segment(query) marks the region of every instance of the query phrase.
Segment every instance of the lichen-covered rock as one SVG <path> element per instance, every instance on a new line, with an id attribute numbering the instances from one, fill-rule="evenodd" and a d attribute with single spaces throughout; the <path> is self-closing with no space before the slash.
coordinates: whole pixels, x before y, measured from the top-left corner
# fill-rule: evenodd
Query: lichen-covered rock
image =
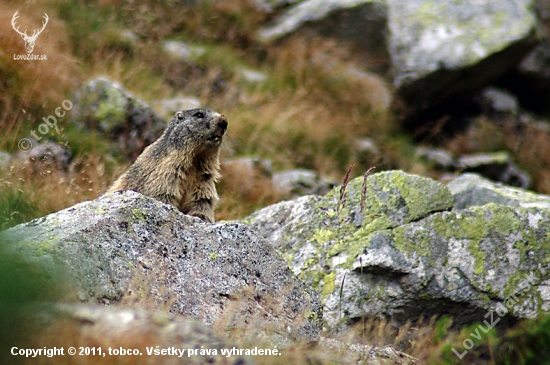
<path id="1" fill-rule="evenodd" d="M 509 153 L 504 150 L 499 152 L 474 154 L 461 156 L 457 162 L 457 169 L 464 172 L 471 172 L 478 173 L 495 181 L 502 182 L 506 184 L 526 189 L 530 186 L 531 182 L 529 175 L 514 164 Z"/>
<path id="2" fill-rule="evenodd" d="M 269 41 L 289 34 L 295 31 L 306 22 L 318 21 L 324 19 L 330 14 L 343 9 L 352 8 L 369 3 L 374 1 L 364 0 L 306 0 L 299 3 L 290 9 L 285 13 L 272 25 L 261 30 L 258 34 L 258 38 L 263 41 Z"/>
<path id="3" fill-rule="evenodd" d="M 44 168 L 55 168 L 63 170 L 67 169 L 72 158 L 72 153 L 68 147 L 52 142 L 43 142 L 41 143 L 33 139 L 29 139 L 32 144 L 32 148 L 27 151 L 21 151 L 15 154 L 14 159 L 27 165 L 30 165 L 33 171 L 40 171 Z"/>
<path id="4" fill-rule="evenodd" d="M 396 171 L 389 171 L 369 176 L 365 186 L 362 178 L 353 179 L 344 190 L 335 189 L 325 197 L 309 196 L 261 209 L 244 221 L 268 239 L 287 260 L 299 277 L 322 292 L 325 319 L 329 328 L 333 329 L 362 317 L 387 316 L 400 323 L 421 316 L 452 315 L 457 325 L 483 319 L 487 312 L 506 304 L 505 320 L 512 321 L 516 318 L 533 316 L 550 307 L 550 281 L 546 272 L 550 259 L 546 253 L 550 248 L 550 210 L 535 208 L 523 208 L 492 204 L 451 211 L 454 198 L 445 186 L 432 180 Z M 512 307 L 507 300 L 514 292 L 518 295 Z"/>
<path id="5" fill-rule="evenodd" d="M 131 191 L 101 197 L 12 228 L 1 234 L 10 241 L 12 250 L 21 252 L 39 262 L 56 263 L 76 290 L 80 299 L 84 301 L 114 302 L 127 301 L 152 301 L 160 307 L 167 306 L 171 312 L 199 319 L 208 326 L 214 324 L 231 331 L 237 336 L 262 337 L 275 343 L 285 343 L 294 339 L 305 342 L 312 342 L 318 339 L 322 314 L 318 294 L 295 277 L 285 262 L 267 242 L 241 223 L 227 223 L 205 224 L 195 217 L 184 215 L 171 206 Z"/>
<path id="6" fill-rule="evenodd" d="M 273 174 L 273 183 L 274 187 L 278 192 L 282 196 L 290 198 L 291 197 L 295 198 L 300 196 L 312 194 L 318 194 L 323 195 L 329 192 L 335 185 L 334 183 L 322 178 L 314 171 L 302 169 L 294 169 Z"/>
<path id="7" fill-rule="evenodd" d="M 180 97 L 158 100 L 153 102 L 153 106 L 158 113 L 163 116 L 170 119 L 178 111 L 199 108 L 203 106 L 200 100 L 194 97 Z"/>
<path id="8" fill-rule="evenodd" d="M 416 152 L 417 157 L 423 160 L 433 167 L 439 170 L 477 173 L 495 181 L 503 182 L 503 183 L 525 189 L 530 187 L 531 180 L 528 174 L 515 165 L 510 154 L 505 151 L 500 151 L 489 153 L 480 153 L 465 155 L 455 158 L 448 152 L 442 149 L 418 148 Z"/>
<path id="9" fill-rule="evenodd" d="M 341 39 L 347 42 L 351 42 L 355 45 L 354 52 L 364 55 L 371 68 L 375 67 L 385 72 L 388 65 L 385 60 L 389 59 L 386 37 L 387 9 L 384 0 L 304 0 L 290 6 L 272 23 L 263 28 L 258 32 L 257 37 L 262 43 L 276 40 L 304 28 L 323 35 Z"/>
<path id="10" fill-rule="evenodd" d="M 421 160 L 425 162 L 431 166 L 438 169 L 442 169 L 448 171 L 454 171 L 457 167 L 457 162 L 455 158 L 445 149 L 433 148 L 419 147 L 416 151 L 415 155 Z"/>
<path id="11" fill-rule="evenodd" d="M 513 207 L 550 209 L 550 196 L 535 193 L 521 189 L 508 186 L 488 180 L 476 174 L 470 173 L 465 173 L 460 176 L 449 183 L 448 187 L 455 199 L 454 209 L 462 209 L 474 206 L 479 206 L 491 203 Z"/>
<path id="12" fill-rule="evenodd" d="M 400 96 L 411 106 L 419 108 L 436 105 L 452 97 L 461 96 L 484 86 L 511 69 L 525 57 L 535 44 L 534 33 L 536 22 L 532 0 L 505 0 L 499 1 L 477 0 L 458 1 L 446 0 L 413 0 L 409 1 L 387 0 L 389 11 L 388 27 L 389 31 L 389 46 L 394 72 L 394 83 Z"/>
<path id="13" fill-rule="evenodd" d="M 155 141 L 160 135 L 168 123 L 158 116 L 149 105 L 129 92 L 118 83 L 104 77 L 98 77 L 85 84 L 75 93 L 74 107 L 70 116 L 81 128 L 96 129 L 117 141 L 120 151 L 130 157 L 135 157 L 148 145 Z"/>

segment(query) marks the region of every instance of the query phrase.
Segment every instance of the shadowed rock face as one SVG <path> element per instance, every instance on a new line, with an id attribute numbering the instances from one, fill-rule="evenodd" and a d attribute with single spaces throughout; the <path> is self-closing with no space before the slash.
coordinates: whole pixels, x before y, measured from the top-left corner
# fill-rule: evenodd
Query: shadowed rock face
<path id="1" fill-rule="evenodd" d="M 139 303 L 169 308 L 171 312 L 198 319 L 208 325 L 214 325 L 227 330 L 237 337 L 265 338 L 275 343 L 283 343 L 293 340 L 312 342 L 317 340 L 320 332 L 322 312 L 318 294 L 295 277 L 285 262 L 267 242 L 241 223 L 204 224 L 197 218 L 184 215 L 172 207 L 137 193 L 126 191 L 79 204 L 59 212 L 10 229 L 1 234 L 12 243 L 13 250 L 23 252 L 35 261 L 55 265 L 74 286 L 80 299 L 84 301 Z"/>
<path id="2" fill-rule="evenodd" d="M 477 190 L 474 186 L 481 178 L 454 183 L 453 190 L 462 203 L 453 209 L 454 196 L 445 185 L 432 180 L 395 170 L 369 176 L 365 193 L 362 177 L 350 181 L 343 194 L 339 187 L 324 197 L 310 196 L 264 208 L 244 220 L 267 239 L 286 259 L 299 277 L 321 291 L 324 308 L 324 319 L 333 330 L 343 323 L 352 323 L 362 317 L 387 316 L 399 323 L 419 316 L 452 315 L 457 325 L 481 321 L 489 311 L 505 308 L 500 325 L 546 312 L 550 305 L 547 268 L 550 263 L 547 253 L 550 248 L 550 211 L 545 204 L 533 205 L 533 194 L 516 188 L 513 193 L 487 181 Z M 517 299 L 509 300 L 514 293 Z"/>

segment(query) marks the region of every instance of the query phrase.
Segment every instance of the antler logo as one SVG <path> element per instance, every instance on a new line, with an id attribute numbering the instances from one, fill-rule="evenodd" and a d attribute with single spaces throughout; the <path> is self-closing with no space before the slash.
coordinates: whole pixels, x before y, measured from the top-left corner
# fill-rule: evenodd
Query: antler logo
<path id="1" fill-rule="evenodd" d="M 46 20 L 43 23 L 42 29 L 38 30 L 34 30 L 32 35 L 30 36 L 27 35 L 27 29 L 23 32 L 19 31 L 19 27 L 16 27 L 16 20 L 19 16 L 18 15 L 18 10 L 13 16 L 11 23 L 13 28 L 17 33 L 21 35 L 21 36 L 25 42 L 25 47 L 28 54 L 32 53 L 34 48 L 36 39 L 41 33 L 47 25 L 49 19 L 46 12 L 43 18 Z"/>

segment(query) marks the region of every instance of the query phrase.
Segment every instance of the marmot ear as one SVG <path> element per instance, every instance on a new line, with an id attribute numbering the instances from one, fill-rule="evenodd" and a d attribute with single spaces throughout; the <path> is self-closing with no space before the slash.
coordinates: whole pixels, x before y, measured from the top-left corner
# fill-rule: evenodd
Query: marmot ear
<path id="1" fill-rule="evenodd" d="M 184 113 L 180 111 L 176 113 L 176 117 L 180 120 L 183 120 L 184 119 L 183 114 Z"/>

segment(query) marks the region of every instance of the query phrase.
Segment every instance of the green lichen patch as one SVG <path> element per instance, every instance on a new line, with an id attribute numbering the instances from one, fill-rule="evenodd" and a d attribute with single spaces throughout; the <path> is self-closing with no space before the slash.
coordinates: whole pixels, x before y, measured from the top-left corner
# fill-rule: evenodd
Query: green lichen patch
<path id="1" fill-rule="evenodd" d="M 353 259 L 357 255 L 365 248 L 369 246 L 369 240 L 375 232 L 393 228 L 409 222 L 417 220 L 434 212 L 451 209 L 453 202 L 453 198 L 448 189 L 443 185 L 430 179 L 408 174 L 401 171 L 386 171 L 368 177 L 365 191 L 364 177 L 359 177 L 349 182 L 345 189 L 336 188 L 332 191 L 318 204 L 319 211 L 323 211 L 321 228 L 316 229 L 311 237 L 306 239 L 313 241 L 318 245 L 324 245 L 327 257 L 332 257 L 340 253 L 344 253 Z M 417 250 L 422 246 L 421 253 L 428 253 L 428 249 L 421 243 L 415 247 L 410 247 L 407 251 Z M 359 226 L 357 214 L 361 215 Z"/>
<path id="2" fill-rule="evenodd" d="M 365 194 L 363 190 L 363 178 L 359 177 L 351 181 L 347 188 L 349 205 L 353 207 L 353 211 L 360 207 L 363 194 L 364 198 L 363 220 L 368 224 L 380 216 L 388 216 L 394 226 L 417 220 L 433 212 L 448 210 L 452 207 L 454 200 L 449 190 L 442 184 L 433 180 L 419 176 L 408 174 L 402 171 L 387 171 L 368 176 Z M 332 191 L 334 195 L 340 191 Z"/>
<path id="3" fill-rule="evenodd" d="M 128 97 L 124 94 L 120 88 L 119 88 L 112 85 L 105 90 L 105 94 L 101 98 L 94 116 L 97 120 L 101 121 L 102 129 L 106 131 L 110 131 L 119 126 L 125 124 L 125 118 L 128 102 Z"/>
<path id="4" fill-rule="evenodd" d="M 135 221 L 145 221 L 147 217 L 147 213 L 144 211 L 140 209 L 135 208 L 133 209 L 132 210 L 132 219 Z"/>
<path id="5" fill-rule="evenodd" d="M 324 275 L 323 279 L 323 283 L 321 293 L 322 297 L 326 297 L 335 291 L 335 287 L 336 273 L 333 272 L 328 274 Z"/>

